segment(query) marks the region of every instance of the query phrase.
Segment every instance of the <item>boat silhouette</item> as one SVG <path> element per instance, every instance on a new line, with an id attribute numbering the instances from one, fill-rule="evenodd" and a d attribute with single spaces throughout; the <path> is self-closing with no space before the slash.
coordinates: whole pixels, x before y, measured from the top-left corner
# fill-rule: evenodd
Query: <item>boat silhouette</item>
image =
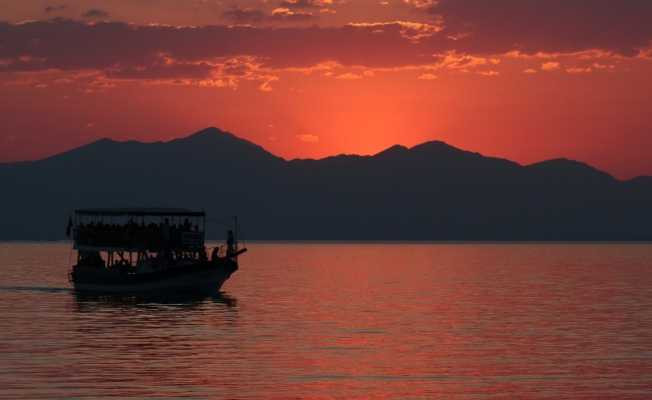
<path id="1" fill-rule="evenodd" d="M 78 209 L 68 222 L 67 234 L 73 238 L 73 247 L 77 252 L 77 261 L 69 275 L 69 279 L 77 292 L 134 294 L 179 293 L 215 293 L 238 268 L 238 256 L 248 250 L 238 244 L 237 218 L 234 219 L 234 228 L 228 231 L 227 244 L 213 248 L 209 259 L 205 242 L 205 212 L 185 209 L 153 208 L 123 209 Z"/>

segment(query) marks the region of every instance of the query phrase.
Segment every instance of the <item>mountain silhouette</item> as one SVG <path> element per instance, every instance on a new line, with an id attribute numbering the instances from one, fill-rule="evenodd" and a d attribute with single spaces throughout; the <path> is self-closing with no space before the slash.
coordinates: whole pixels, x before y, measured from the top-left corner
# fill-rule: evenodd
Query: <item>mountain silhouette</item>
<path id="1" fill-rule="evenodd" d="M 146 143 L 105 139 L 38 161 L 0 164 L 0 183 L 4 190 L 0 220 L 0 239 L 62 239 L 68 215 L 73 209 L 84 207 L 183 207 L 205 209 L 209 215 L 208 236 L 220 238 L 225 228 L 215 222 L 221 217 L 239 214 L 246 239 L 353 240 L 652 240 L 652 177 L 642 177 L 621 181 L 584 163 L 565 159 L 557 159 L 524 166 L 514 162 L 462 150 L 440 141 L 431 141 L 409 148 L 397 144 L 372 156 L 340 155 L 317 160 L 307 159 L 283 160 L 257 145 L 215 128 L 208 128 L 187 137 L 166 142 Z"/>

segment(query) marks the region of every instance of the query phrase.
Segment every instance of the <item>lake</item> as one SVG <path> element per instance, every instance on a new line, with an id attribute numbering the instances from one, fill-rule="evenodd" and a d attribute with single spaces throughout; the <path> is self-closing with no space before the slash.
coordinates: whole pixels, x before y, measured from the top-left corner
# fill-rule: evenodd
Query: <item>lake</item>
<path id="1" fill-rule="evenodd" d="M 249 252 L 240 258 L 240 268 L 215 296 L 195 298 L 145 299 L 77 296 L 70 288 L 66 275 L 74 256 L 68 243 L 0 243 L 0 398 L 13 399 L 65 398 L 115 398 L 346 399 L 648 399 L 652 397 L 652 244 L 516 244 L 249 243 Z"/>

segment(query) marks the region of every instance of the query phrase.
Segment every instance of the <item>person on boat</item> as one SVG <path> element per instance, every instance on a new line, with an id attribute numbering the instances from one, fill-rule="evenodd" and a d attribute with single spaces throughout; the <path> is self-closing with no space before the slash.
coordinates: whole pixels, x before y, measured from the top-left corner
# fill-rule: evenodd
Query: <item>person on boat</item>
<path id="1" fill-rule="evenodd" d="M 73 225 L 72 219 L 73 218 L 69 217 L 68 224 L 66 230 L 66 235 L 69 239 L 71 237 Z"/>
<path id="2" fill-rule="evenodd" d="M 170 225 L 169 220 L 168 218 L 165 218 L 164 222 L 161 226 L 161 232 L 162 236 L 163 244 L 164 247 L 168 247 L 170 243 L 171 235 L 171 229 Z"/>
<path id="3" fill-rule="evenodd" d="M 234 235 L 232 230 L 229 230 L 227 234 L 227 257 L 232 257 L 235 253 L 236 252 L 235 245 Z"/>
<path id="4" fill-rule="evenodd" d="M 211 261 L 216 263 L 219 257 L 219 247 L 215 247 L 212 249 L 211 256 Z"/>

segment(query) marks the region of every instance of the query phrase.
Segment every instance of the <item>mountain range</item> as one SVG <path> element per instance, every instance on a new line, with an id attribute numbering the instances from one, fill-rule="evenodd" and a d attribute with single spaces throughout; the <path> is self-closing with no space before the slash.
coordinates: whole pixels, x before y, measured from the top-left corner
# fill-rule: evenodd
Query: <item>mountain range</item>
<path id="1" fill-rule="evenodd" d="M 652 176 L 623 181 L 581 162 L 565 159 L 555 159 L 527 165 L 462 150 L 440 141 L 431 141 L 409 148 L 397 145 L 371 156 L 341 155 L 317 160 L 307 159 L 283 160 L 257 145 L 215 128 L 208 128 L 187 137 L 166 142 L 146 143 L 105 139 L 38 161 L 0 164 L 0 185 L 3 189 L 0 213 L 0 240 L 54 240 L 64 238 L 65 225 L 72 209 L 86 207 L 179 207 L 205 209 L 209 215 L 208 236 L 214 238 L 223 237 L 223 226 L 212 222 L 226 216 L 239 215 L 245 237 L 249 239 L 293 240 L 569 240 L 652 240 Z"/>

